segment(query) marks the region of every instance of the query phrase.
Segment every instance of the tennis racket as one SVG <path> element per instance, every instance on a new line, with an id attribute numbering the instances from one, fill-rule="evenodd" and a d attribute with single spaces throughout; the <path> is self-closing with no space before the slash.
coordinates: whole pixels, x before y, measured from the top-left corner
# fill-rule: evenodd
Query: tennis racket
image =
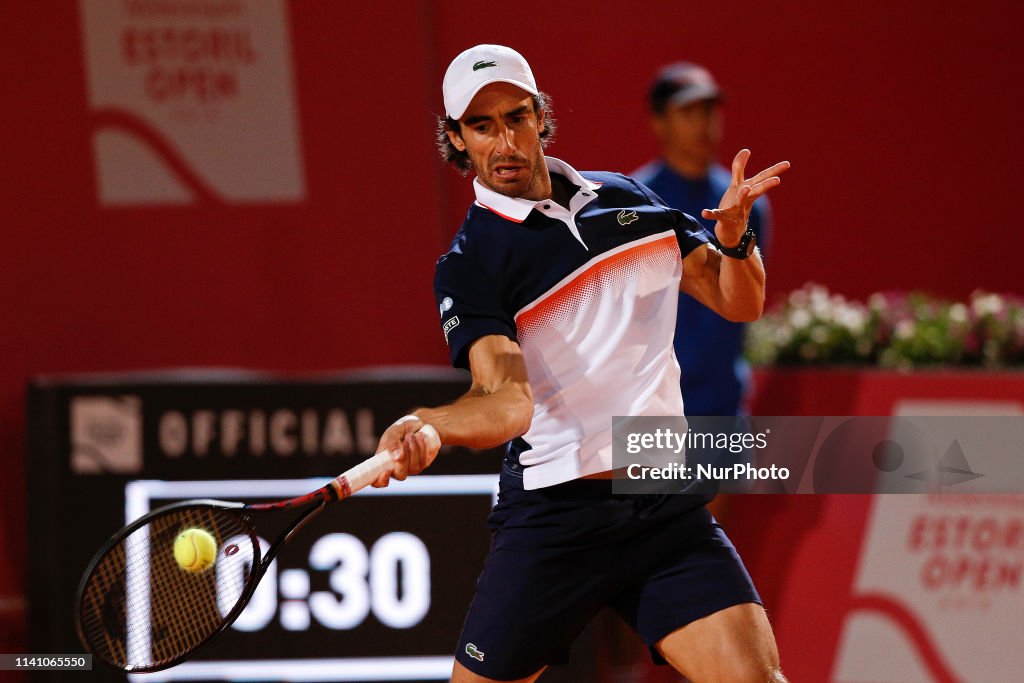
<path id="1" fill-rule="evenodd" d="M 147 513 L 115 534 L 92 559 L 78 588 L 75 607 L 76 628 L 83 645 L 97 658 L 127 672 L 151 672 L 169 668 L 187 659 L 231 625 L 243 610 L 269 566 L 289 539 L 330 502 L 347 498 L 392 468 L 392 452 L 384 451 L 369 458 L 309 494 L 273 503 L 251 504 L 214 500 L 190 500 L 168 505 Z M 175 539 L 182 530 L 199 528 L 211 535 L 216 543 L 216 558 L 211 566 L 201 571 L 188 571 L 179 566 L 173 551 Z M 265 553 L 261 552 L 255 514 L 286 509 L 302 509 Z M 428 424 L 421 429 L 434 449 L 440 444 L 436 430 Z"/>

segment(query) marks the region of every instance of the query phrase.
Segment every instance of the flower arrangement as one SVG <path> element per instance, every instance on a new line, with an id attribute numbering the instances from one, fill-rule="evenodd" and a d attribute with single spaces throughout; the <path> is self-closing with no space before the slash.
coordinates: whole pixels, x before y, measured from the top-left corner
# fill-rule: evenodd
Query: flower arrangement
<path id="1" fill-rule="evenodd" d="M 763 365 L 823 365 L 846 364 L 873 365 L 889 368 L 947 365 L 1000 368 L 1024 365 L 1024 298 L 975 291 L 966 302 L 946 301 L 920 293 L 875 293 L 864 303 L 833 294 L 821 285 L 809 284 L 788 294 L 782 305 L 767 313 L 748 329 L 746 353 L 751 363 Z"/>

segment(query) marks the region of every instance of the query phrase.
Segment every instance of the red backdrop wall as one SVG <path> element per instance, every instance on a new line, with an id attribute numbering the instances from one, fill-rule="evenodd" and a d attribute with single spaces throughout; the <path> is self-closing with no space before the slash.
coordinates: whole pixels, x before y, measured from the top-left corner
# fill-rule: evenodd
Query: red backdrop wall
<path id="1" fill-rule="evenodd" d="M 663 62 L 686 58 L 707 64 L 729 91 L 725 151 L 750 146 L 757 164 L 788 158 L 795 164 L 774 198 L 777 230 L 769 270 L 770 291 L 779 293 L 813 279 L 855 297 L 881 288 L 921 288 L 947 295 L 964 295 L 976 287 L 1019 291 L 1016 160 L 1022 150 L 1018 90 L 1024 71 L 1018 32 L 1022 11 L 1015 3 L 898 3 L 746 5 L 661 1 L 630 7 L 620 3 L 548 3 L 497 7 L 435 2 L 374 3 L 294 2 L 289 5 L 295 84 L 307 198 L 299 204 L 238 207 L 209 203 L 187 208 L 101 209 L 97 195 L 78 3 L 63 0 L 46 3 L 5 3 L 1 9 L 4 105 L 0 271 L 3 359 L 0 368 L 1 547 L 22 547 L 24 385 L 35 374 L 169 366 L 228 365 L 299 371 L 396 363 L 441 363 L 446 359 L 430 291 L 433 262 L 465 212 L 469 182 L 439 166 L 431 141 L 442 70 L 458 51 L 480 41 L 513 44 L 530 60 L 542 88 L 552 95 L 561 130 L 551 153 L 580 167 L 630 171 L 655 151 L 646 129 L 643 96 L 649 77 Z M 23 565 L 0 562 L 0 604 L 15 612 L 23 584 Z"/>

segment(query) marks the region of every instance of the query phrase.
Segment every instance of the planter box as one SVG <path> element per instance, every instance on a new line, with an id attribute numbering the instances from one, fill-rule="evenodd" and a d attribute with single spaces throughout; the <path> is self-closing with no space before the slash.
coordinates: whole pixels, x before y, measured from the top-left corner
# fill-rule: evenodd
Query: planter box
<path id="1" fill-rule="evenodd" d="M 833 368 L 761 368 L 754 371 L 755 390 L 751 403 L 751 413 L 757 415 L 814 415 L 971 414 L 1024 414 L 1024 371 L 994 371 L 967 369 L 926 370 L 909 372 L 837 367 Z"/>

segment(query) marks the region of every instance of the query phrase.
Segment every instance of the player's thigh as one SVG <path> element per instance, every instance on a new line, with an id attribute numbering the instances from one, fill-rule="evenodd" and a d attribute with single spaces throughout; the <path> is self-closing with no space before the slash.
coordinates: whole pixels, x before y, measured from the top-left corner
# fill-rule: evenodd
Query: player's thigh
<path id="1" fill-rule="evenodd" d="M 672 632 L 657 643 L 656 648 L 670 664 L 694 683 L 784 683 L 779 664 L 779 656 L 773 632 L 763 607 L 755 603 L 745 603 L 724 609 L 690 623 Z"/>
<path id="2" fill-rule="evenodd" d="M 456 660 L 451 679 L 451 683 L 490 683 L 496 680 L 481 676 L 471 671 Z M 513 681 L 512 683 L 533 683 L 547 667 L 543 667 L 533 675 Z"/>

